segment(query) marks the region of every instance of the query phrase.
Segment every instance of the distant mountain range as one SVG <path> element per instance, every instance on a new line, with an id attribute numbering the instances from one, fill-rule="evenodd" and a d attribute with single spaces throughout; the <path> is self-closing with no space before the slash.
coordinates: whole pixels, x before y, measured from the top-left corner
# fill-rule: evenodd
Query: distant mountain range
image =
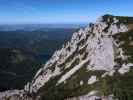
<path id="1" fill-rule="evenodd" d="M 2 24 L 4 25 L 0 25 L 0 31 L 21 31 L 19 30 L 24 31 L 29 31 L 42 30 L 43 29 L 44 30 L 50 28 L 66 28 L 64 29 L 69 28 L 77 28 L 75 29 L 79 28 L 84 27 L 88 24 Z"/>

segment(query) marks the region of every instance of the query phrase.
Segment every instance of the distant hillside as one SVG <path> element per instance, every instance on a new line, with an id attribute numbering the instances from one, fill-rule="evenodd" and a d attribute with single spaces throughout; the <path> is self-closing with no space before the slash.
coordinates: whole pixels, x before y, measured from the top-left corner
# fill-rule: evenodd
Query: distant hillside
<path id="1" fill-rule="evenodd" d="M 0 91 L 3 91 L 4 90 L 17 88 L 19 89 L 23 88 L 24 84 L 26 84 L 26 82 L 31 80 L 33 76 L 36 71 L 37 70 L 42 66 L 40 62 L 31 55 L 24 54 L 22 51 L 15 49 L 8 49 L 5 48 L 1 49 L 0 47 Z"/>
<path id="2" fill-rule="evenodd" d="M 32 31 L 21 31 L 23 30 L 16 31 L 0 31 L 0 91 L 4 91 L 9 89 L 13 89 L 17 88 L 18 89 L 22 89 L 27 82 L 32 80 L 33 77 L 38 69 L 42 67 L 42 66 L 51 56 L 53 52 L 57 49 L 71 37 L 72 33 L 77 29 L 70 28 L 64 29 L 66 28 L 56 28 L 58 29 L 52 28 L 47 28 L 43 29 L 40 29 Z"/>

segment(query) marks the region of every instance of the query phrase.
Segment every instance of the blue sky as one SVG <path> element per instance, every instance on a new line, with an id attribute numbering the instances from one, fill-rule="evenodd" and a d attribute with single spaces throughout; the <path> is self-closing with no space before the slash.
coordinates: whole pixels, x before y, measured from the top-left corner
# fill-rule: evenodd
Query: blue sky
<path id="1" fill-rule="evenodd" d="M 128 16 L 133 16 L 133 0 L 0 0 L 0 24 L 7 24 L 26 23 L 87 23 L 91 21 L 93 21 L 99 16 L 105 14 L 121 15 Z"/>

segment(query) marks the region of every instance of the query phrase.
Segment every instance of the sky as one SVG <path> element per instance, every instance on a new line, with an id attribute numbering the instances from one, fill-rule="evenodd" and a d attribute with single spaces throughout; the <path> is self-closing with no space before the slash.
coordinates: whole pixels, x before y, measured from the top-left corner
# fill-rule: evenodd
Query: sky
<path id="1" fill-rule="evenodd" d="M 125 16 L 133 16 L 133 0 L 0 0 L 0 24 L 19 24 L 25 23 L 23 24 L 34 23 L 41 23 L 45 24 L 50 23 L 66 23 L 70 24 L 75 23 L 86 23 L 91 22 L 96 20 L 96 18 L 100 16 L 105 14 L 109 14 Z"/>

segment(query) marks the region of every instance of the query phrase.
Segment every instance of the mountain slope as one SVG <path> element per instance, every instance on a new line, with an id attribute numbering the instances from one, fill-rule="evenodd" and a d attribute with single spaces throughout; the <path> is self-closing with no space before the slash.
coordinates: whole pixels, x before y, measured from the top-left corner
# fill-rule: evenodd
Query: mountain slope
<path id="1" fill-rule="evenodd" d="M 91 23 L 85 28 L 78 31 L 74 33 L 70 41 L 63 45 L 61 49 L 55 52 L 49 61 L 45 65 L 45 66 L 38 71 L 32 81 L 26 84 L 22 94 L 25 95 L 25 99 L 27 98 L 47 100 L 60 100 L 64 99 L 71 100 L 79 99 L 84 100 L 93 100 L 101 98 L 105 98 L 107 99 L 115 97 L 121 100 L 131 100 L 132 95 L 133 95 L 132 91 L 128 91 L 124 87 L 130 88 L 132 90 L 132 83 L 131 85 L 133 74 L 132 70 L 133 64 L 133 52 L 132 54 L 133 46 L 133 17 L 126 17 L 107 15 L 99 17 L 96 23 Z M 22 98 L 18 92 L 18 98 Z M 1 96 L 4 97 L 6 96 Z M 12 97 L 14 96 L 9 96 Z"/>

